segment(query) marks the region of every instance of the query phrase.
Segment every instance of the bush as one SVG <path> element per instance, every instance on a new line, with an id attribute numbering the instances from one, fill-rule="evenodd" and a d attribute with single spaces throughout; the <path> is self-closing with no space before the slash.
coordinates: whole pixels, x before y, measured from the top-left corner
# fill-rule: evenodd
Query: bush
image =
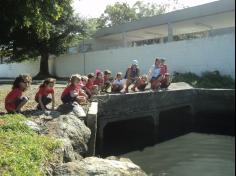
<path id="1" fill-rule="evenodd" d="M 181 73 L 175 72 L 172 79 L 172 82 L 184 82 L 188 83 L 194 87 L 201 88 L 227 88 L 234 89 L 235 87 L 235 80 L 230 77 L 231 76 L 225 75 L 221 75 L 219 71 L 215 71 L 211 72 L 205 72 L 200 76 L 190 72 L 186 73 Z"/>
<path id="2" fill-rule="evenodd" d="M 5 115 L 0 117 L 0 175 L 22 175 L 26 176 L 41 175 L 45 175 L 45 169 L 48 167 L 49 163 L 53 161 L 56 157 L 55 152 L 54 154 L 55 149 L 59 147 L 59 142 L 47 136 L 39 135 L 35 133 L 25 125 L 24 126 L 25 117 L 21 115 Z"/>

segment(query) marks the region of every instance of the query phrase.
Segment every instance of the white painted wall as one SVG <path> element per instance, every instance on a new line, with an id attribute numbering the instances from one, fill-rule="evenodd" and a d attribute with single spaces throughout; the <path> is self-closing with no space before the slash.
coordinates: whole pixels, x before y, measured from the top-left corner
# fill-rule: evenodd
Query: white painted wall
<path id="1" fill-rule="evenodd" d="M 84 54 L 72 54 L 62 55 L 55 60 L 55 65 L 52 58 L 49 63 L 51 73 L 55 73 L 58 77 L 67 77 L 74 73 L 84 74 L 84 65 L 85 67 L 85 73 L 93 72 L 97 69 L 105 70 L 106 69 L 110 69 L 114 74 L 119 71 L 125 73 L 126 69 L 130 64 L 133 59 L 138 59 L 142 74 L 145 74 L 153 63 L 156 56 L 166 57 L 169 70 L 172 74 L 175 71 L 184 73 L 185 72 L 193 72 L 199 75 L 205 71 L 211 71 L 218 70 L 223 74 L 230 75 L 235 79 L 235 32 L 230 34 L 222 35 L 201 39 L 172 42 L 161 44 L 137 47 L 115 49 L 109 50 L 89 52 Z M 0 77 L 12 78 L 21 73 L 29 73 L 33 76 L 37 74 L 39 69 L 39 62 L 23 62 L 25 63 L 4 64 L 0 65 Z M 85 65 L 84 62 L 84 55 L 85 57 Z"/>
<path id="2" fill-rule="evenodd" d="M 39 61 L 25 61 L 27 62 L 18 63 L 4 64 L 0 64 L 0 78 L 14 78 L 20 74 L 30 74 L 31 76 L 35 76 L 39 71 Z M 49 62 L 49 69 L 50 73 L 53 73 L 53 59 L 50 59 Z"/>
<path id="3" fill-rule="evenodd" d="M 109 69 L 115 74 L 117 72 L 121 70 L 124 74 L 126 69 L 130 64 L 133 59 L 138 59 L 142 73 L 147 73 L 148 69 L 153 63 L 156 56 L 166 57 L 167 61 L 166 62 L 171 73 L 175 71 L 180 72 L 193 72 L 199 75 L 205 71 L 210 71 L 219 70 L 223 74 L 231 75 L 234 79 L 235 75 L 235 31 L 234 33 L 199 39 L 182 41 L 153 45 L 129 48 L 125 48 L 90 52 L 83 54 L 77 54 L 63 55 L 57 58 L 55 67 L 56 69 L 56 75 L 60 77 L 66 77 L 73 73 L 77 73 L 84 74 L 84 55 L 85 57 L 85 73 L 94 72 L 97 68 L 102 70 Z"/>

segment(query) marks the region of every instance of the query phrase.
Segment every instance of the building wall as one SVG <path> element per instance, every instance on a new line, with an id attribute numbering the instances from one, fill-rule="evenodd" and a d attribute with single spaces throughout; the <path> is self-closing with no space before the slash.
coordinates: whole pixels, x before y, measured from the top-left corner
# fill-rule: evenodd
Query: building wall
<path id="1" fill-rule="evenodd" d="M 0 64 L 0 78 L 14 78 L 20 74 L 22 74 L 26 73 L 31 75 L 34 76 L 39 72 L 39 61 L 28 61 L 26 62 L 18 63 L 4 64 Z M 49 70 L 52 75 L 54 71 L 53 64 L 53 59 L 50 59 L 49 62 Z"/>
<path id="2" fill-rule="evenodd" d="M 174 71 L 181 72 L 193 72 L 199 75 L 205 71 L 211 71 L 218 70 L 223 74 L 231 75 L 234 79 L 235 75 L 235 33 L 231 33 L 229 34 L 199 39 L 171 42 L 160 44 L 136 47 L 115 49 L 101 51 L 97 51 L 85 53 L 60 55 L 55 61 L 53 65 L 53 59 L 51 59 L 49 64 L 50 68 L 50 72 L 59 77 L 67 77 L 73 73 L 86 74 L 90 72 L 93 72 L 97 69 L 105 70 L 106 69 L 110 69 L 114 74 L 119 71 L 125 73 L 126 69 L 130 64 L 133 59 L 138 59 L 142 74 L 145 74 L 153 63 L 156 56 L 166 57 L 169 70 L 172 74 Z M 24 63 L 4 64 L 0 64 L 0 77 L 9 78 L 15 77 L 21 73 L 29 73 L 33 76 L 37 74 L 39 69 L 39 62 L 22 62 Z"/>
<path id="3" fill-rule="evenodd" d="M 235 77 L 235 38 L 234 40 L 235 33 L 231 33 L 229 34 L 211 37 L 192 40 L 179 41 L 160 44 L 136 47 L 115 49 L 100 51 L 89 52 L 84 54 L 77 54 L 63 55 L 57 58 L 55 68 L 56 75 L 60 77 L 66 77 L 75 72 L 83 74 L 86 73 L 93 72 L 97 69 L 105 70 L 106 69 L 110 69 L 114 73 L 121 71 L 124 73 L 126 69 L 130 64 L 133 59 L 137 59 L 139 62 L 140 68 L 143 74 L 147 72 L 149 68 L 153 63 L 156 56 L 160 56 L 166 58 L 170 73 L 175 71 L 180 72 L 193 72 L 199 75 L 205 71 L 210 71 L 219 70 L 222 74 L 226 74 Z"/>

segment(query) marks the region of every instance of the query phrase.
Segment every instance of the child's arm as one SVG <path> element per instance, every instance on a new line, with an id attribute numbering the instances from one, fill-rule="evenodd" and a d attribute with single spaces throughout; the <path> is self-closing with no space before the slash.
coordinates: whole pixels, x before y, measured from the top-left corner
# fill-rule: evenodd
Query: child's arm
<path id="1" fill-rule="evenodd" d="M 78 96 L 78 92 L 74 90 L 72 91 L 70 91 L 70 96 L 73 97 L 77 97 Z"/>
<path id="2" fill-rule="evenodd" d="M 42 96 L 40 94 L 38 97 L 39 104 L 42 110 L 45 111 L 45 108 L 42 102 Z"/>
<path id="3" fill-rule="evenodd" d="M 55 106 L 55 96 L 53 92 L 52 94 L 52 110 L 54 110 Z"/>

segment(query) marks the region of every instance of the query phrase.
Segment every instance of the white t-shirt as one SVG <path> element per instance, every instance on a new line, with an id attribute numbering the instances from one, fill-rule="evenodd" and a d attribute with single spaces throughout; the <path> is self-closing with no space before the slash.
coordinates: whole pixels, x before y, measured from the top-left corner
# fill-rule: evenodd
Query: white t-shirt
<path id="1" fill-rule="evenodd" d="M 123 86 L 124 84 L 123 80 L 116 80 L 118 79 L 114 80 L 113 85 L 116 85 Z"/>

